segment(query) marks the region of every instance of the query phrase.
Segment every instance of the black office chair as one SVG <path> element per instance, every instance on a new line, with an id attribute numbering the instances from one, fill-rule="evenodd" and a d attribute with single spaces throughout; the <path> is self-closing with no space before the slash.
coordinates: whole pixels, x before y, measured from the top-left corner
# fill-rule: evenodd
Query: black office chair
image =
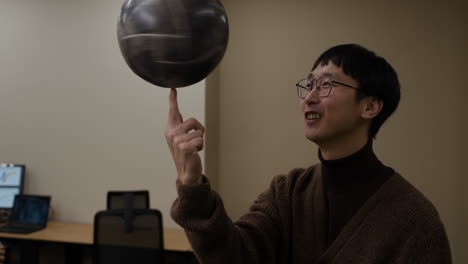
<path id="1" fill-rule="evenodd" d="M 152 263 L 150 264 L 164 263 L 164 253 L 162 216 L 159 210 L 153 209 L 115 209 L 113 210 L 106 210 L 97 212 L 94 219 L 94 264 L 141 264 Z"/>
<path id="2" fill-rule="evenodd" d="M 149 201 L 149 191 L 145 190 L 139 191 L 109 191 L 107 194 L 107 209 L 116 209 L 129 208 L 142 209 L 146 209 L 150 208 Z"/>

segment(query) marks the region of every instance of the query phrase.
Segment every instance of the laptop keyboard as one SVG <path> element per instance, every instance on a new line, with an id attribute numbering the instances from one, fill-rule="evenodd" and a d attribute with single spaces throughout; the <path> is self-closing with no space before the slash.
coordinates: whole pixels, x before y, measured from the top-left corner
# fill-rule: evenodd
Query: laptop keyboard
<path id="1" fill-rule="evenodd" d="M 43 229 L 41 228 L 24 227 L 18 226 L 3 226 L 1 227 L 0 228 L 0 232 L 17 233 L 26 234 L 31 233 L 38 230 Z"/>

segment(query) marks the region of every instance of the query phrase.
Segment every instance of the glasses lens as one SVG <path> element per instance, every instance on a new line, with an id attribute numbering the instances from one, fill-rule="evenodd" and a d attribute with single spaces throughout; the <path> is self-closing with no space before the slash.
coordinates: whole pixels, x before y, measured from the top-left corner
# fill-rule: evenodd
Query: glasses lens
<path id="1" fill-rule="evenodd" d="M 329 78 L 320 78 L 318 81 L 318 95 L 322 97 L 325 97 L 329 95 L 332 88 L 332 80 Z"/>
<path id="2" fill-rule="evenodd" d="M 304 79 L 299 81 L 297 86 L 298 92 L 298 96 L 301 98 L 305 98 L 309 92 L 311 88 L 311 84 L 310 80 L 306 79 Z"/>

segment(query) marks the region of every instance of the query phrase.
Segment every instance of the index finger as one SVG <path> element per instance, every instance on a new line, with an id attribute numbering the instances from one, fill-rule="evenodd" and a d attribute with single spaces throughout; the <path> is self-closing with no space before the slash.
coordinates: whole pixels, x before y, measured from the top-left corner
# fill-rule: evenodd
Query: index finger
<path id="1" fill-rule="evenodd" d="M 179 110 L 177 98 L 177 92 L 175 88 L 171 88 L 170 94 L 169 97 L 169 109 L 168 120 L 168 124 L 172 126 L 179 124 L 183 121 Z"/>

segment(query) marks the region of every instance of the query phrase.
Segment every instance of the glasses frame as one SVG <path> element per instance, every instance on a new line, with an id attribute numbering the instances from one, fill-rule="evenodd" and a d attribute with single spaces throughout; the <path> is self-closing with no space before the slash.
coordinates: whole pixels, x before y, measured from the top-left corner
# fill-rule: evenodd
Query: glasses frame
<path id="1" fill-rule="evenodd" d="M 300 80 L 296 83 L 297 93 L 298 97 L 302 99 L 306 98 L 312 91 L 317 90 L 314 88 L 319 87 L 318 84 L 318 80 L 323 79 L 325 78 L 330 80 L 331 82 L 331 87 L 327 95 L 318 95 L 319 97 L 324 98 L 330 96 L 331 92 L 333 89 L 335 84 L 341 85 L 347 87 L 357 90 L 361 90 L 360 88 L 352 86 L 351 85 L 336 81 L 333 78 L 329 77 L 322 77 L 318 79 L 313 79 L 305 78 Z M 307 88 L 299 84 L 304 81 L 305 81 L 308 80 L 313 84 L 314 80 L 316 83 L 304 97 L 301 96 L 301 89 L 303 89 L 307 91 Z"/>

